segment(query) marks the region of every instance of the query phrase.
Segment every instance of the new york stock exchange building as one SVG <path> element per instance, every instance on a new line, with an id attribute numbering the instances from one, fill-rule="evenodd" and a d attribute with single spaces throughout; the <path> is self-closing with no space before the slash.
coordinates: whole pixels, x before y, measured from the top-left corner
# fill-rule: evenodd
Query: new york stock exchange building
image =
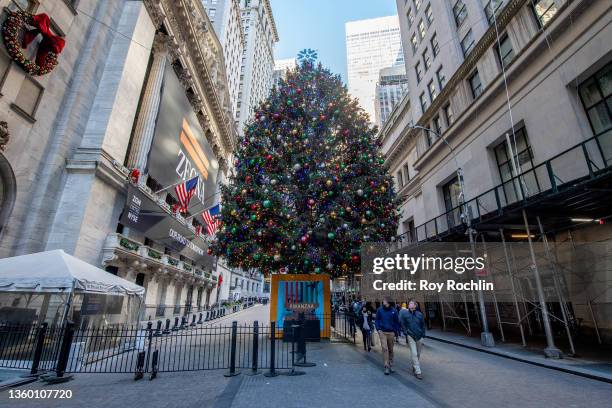
<path id="1" fill-rule="evenodd" d="M 3 24 L 12 15 L 18 28 L 25 21 L 27 30 L 39 20 L 32 16 L 47 15 L 48 24 L 26 49 L 6 42 L 0 52 L 0 258 L 58 249 L 146 288 L 140 319 L 162 319 L 206 308 L 229 297 L 219 292 L 220 279 L 230 285 L 230 276 L 219 278 L 216 260 L 207 254 L 209 236 L 200 213 L 219 202 L 219 186 L 225 179 L 237 134 L 231 111 L 222 47 L 199 0 L 98 1 L 94 0 L 0 0 Z M 177 197 L 173 186 L 198 176 L 198 183 L 187 212 L 176 211 Z M 14 55 L 15 49 L 34 62 L 46 52 L 37 72 Z"/>

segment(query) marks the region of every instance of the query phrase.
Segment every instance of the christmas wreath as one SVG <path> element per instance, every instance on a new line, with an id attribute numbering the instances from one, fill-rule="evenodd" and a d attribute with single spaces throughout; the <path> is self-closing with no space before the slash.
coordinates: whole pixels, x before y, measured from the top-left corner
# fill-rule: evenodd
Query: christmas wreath
<path id="1" fill-rule="evenodd" d="M 2 36 L 7 50 L 12 59 L 18 63 L 29 75 L 38 76 L 44 75 L 52 71 L 58 65 L 58 56 L 61 52 L 65 44 L 65 40 L 57 35 L 53 34 L 50 28 L 50 19 L 48 15 L 43 13 L 36 15 L 23 11 L 12 12 L 7 10 L 7 18 L 2 27 Z M 30 60 L 24 55 L 23 51 L 39 34 L 42 35 L 35 61 Z M 19 40 L 20 33 L 23 29 L 23 40 Z"/>

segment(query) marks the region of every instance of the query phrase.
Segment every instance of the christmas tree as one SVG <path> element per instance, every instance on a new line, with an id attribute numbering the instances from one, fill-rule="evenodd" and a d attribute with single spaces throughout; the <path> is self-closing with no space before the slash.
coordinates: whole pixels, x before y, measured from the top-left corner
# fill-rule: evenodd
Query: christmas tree
<path id="1" fill-rule="evenodd" d="M 286 73 L 286 78 L 273 88 L 270 97 L 255 110 L 254 119 L 245 126 L 245 133 L 235 153 L 234 170 L 228 185 L 222 187 L 222 227 L 211 246 L 210 253 L 223 257 L 230 266 L 247 270 L 253 268 L 265 273 L 327 273 L 336 276 L 357 272 L 360 267 L 359 251 L 362 243 L 389 241 L 396 234 L 398 215 L 392 180 L 384 167 L 384 158 L 378 153 L 377 130 L 370 125 L 368 116 L 349 95 L 339 76 L 306 58 L 296 68 Z"/>

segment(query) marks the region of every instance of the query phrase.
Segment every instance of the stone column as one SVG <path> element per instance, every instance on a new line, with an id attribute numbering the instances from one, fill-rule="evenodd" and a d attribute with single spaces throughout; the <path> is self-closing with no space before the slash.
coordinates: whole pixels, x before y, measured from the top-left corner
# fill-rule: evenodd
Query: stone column
<path id="1" fill-rule="evenodd" d="M 148 155 L 154 135 L 156 120 L 158 114 L 161 98 L 161 92 L 166 64 L 168 63 L 170 48 L 172 45 L 172 38 L 160 32 L 156 33 L 153 45 L 153 60 L 147 80 L 145 91 L 142 100 L 129 154 L 128 167 L 133 168 L 138 168 L 142 173 L 146 165 Z"/>

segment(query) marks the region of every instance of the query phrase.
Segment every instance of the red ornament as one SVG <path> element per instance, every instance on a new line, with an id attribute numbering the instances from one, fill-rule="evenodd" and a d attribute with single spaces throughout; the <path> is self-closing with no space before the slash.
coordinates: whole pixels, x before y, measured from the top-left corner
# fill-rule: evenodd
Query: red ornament
<path id="1" fill-rule="evenodd" d="M 272 117 L 273 117 L 273 119 L 278 121 L 280 119 L 281 115 L 277 113 L 274 113 Z"/>
<path id="2" fill-rule="evenodd" d="M 303 93 L 302 92 L 302 89 L 301 88 L 297 88 L 296 92 L 299 94 Z"/>

